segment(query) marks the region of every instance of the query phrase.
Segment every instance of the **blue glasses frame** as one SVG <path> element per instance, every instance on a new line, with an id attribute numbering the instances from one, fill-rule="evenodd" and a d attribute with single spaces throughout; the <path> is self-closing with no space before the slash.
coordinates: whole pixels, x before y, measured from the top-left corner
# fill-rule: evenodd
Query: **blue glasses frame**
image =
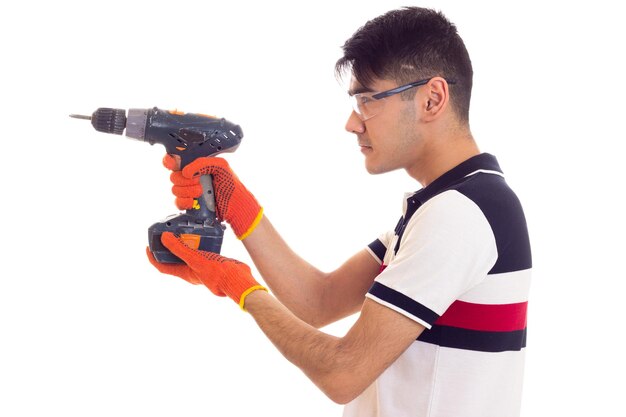
<path id="1" fill-rule="evenodd" d="M 412 88 L 424 85 L 428 83 L 432 78 L 428 78 L 430 79 L 425 79 L 406 84 L 401 86 L 372 95 L 371 97 L 378 100 L 400 93 Z M 454 80 L 448 80 L 444 78 L 448 84 L 454 84 L 457 82 Z"/>

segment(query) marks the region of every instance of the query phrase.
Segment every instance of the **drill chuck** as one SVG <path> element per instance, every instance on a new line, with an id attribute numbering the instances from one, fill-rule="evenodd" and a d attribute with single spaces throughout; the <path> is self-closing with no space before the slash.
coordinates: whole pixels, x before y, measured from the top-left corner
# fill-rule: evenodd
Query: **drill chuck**
<path id="1" fill-rule="evenodd" d="M 122 135 L 126 126 L 126 113 L 124 109 L 103 108 L 99 108 L 91 115 L 91 121 L 92 125 L 97 131 Z"/>

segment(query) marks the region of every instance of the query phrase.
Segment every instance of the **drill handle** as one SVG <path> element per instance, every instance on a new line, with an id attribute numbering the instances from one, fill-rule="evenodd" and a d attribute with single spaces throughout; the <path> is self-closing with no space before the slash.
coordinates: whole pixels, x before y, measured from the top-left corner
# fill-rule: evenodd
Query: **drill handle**
<path id="1" fill-rule="evenodd" d="M 200 178 L 200 183 L 202 187 L 202 195 L 197 200 L 197 206 L 185 212 L 190 215 L 199 220 L 204 221 L 208 221 L 211 223 L 218 223 L 217 219 L 215 199 L 212 177 L 211 175 L 202 175 Z"/>

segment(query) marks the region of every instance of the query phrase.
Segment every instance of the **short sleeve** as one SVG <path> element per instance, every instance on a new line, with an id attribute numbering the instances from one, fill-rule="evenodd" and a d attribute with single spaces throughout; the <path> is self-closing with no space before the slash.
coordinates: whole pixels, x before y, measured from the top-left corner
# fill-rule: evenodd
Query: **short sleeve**
<path id="1" fill-rule="evenodd" d="M 389 307 L 429 328 L 459 296 L 482 281 L 495 263 L 498 255 L 494 234 L 485 216 L 477 205 L 470 199 L 458 191 L 451 190 L 442 193 L 434 197 L 421 206 L 411 218 L 405 229 L 397 254 L 384 271 L 378 275 L 366 297 Z"/>
<path id="2" fill-rule="evenodd" d="M 392 245 L 395 235 L 395 231 L 389 231 L 379 236 L 379 238 L 370 243 L 367 247 L 368 252 L 376 259 L 378 263 L 382 265 L 388 248 Z"/>

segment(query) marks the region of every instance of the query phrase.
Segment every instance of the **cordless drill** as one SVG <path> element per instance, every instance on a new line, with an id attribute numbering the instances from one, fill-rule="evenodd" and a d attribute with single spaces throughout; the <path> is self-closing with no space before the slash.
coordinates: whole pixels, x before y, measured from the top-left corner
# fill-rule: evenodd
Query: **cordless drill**
<path id="1" fill-rule="evenodd" d="M 185 113 L 177 111 L 165 111 L 155 107 L 151 109 L 128 109 L 128 117 L 124 109 L 98 108 L 91 116 L 69 115 L 75 118 L 91 120 L 92 125 L 97 131 L 122 135 L 126 129 L 126 136 L 153 144 L 157 143 L 164 145 L 168 154 L 180 156 L 180 170 L 199 157 L 211 156 L 226 152 L 234 152 L 239 145 L 243 136 L 241 127 L 224 119 L 200 114 Z M 181 213 L 169 216 L 163 221 L 153 224 L 148 230 L 149 247 L 156 260 L 162 263 L 180 263 L 184 262 L 161 244 L 161 234 L 167 231 L 177 234 L 192 248 L 216 253 L 220 253 L 225 226 L 217 220 L 211 175 L 202 175 L 200 181 L 203 192 L 201 197 L 194 201 L 193 208 Z"/>

